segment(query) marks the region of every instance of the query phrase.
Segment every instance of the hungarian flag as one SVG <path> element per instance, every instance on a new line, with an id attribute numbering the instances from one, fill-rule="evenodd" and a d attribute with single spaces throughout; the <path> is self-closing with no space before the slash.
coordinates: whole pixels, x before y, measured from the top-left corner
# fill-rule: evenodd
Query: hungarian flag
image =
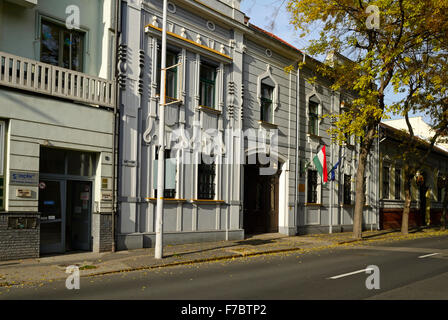
<path id="1" fill-rule="evenodd" d="M 326 155 L 326 146 L 324 145 L 317 155 L 313 158 L 313 162 L 315 166 L 323 180 L 325 184 L 328 180 L 327 164 Z"/>

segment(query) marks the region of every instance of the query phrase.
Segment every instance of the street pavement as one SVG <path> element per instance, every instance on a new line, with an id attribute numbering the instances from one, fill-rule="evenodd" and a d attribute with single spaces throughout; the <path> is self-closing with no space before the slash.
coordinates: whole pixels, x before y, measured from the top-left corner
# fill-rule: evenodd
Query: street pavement
<path id="1" fill-rule="evenodd" d="M 431 299 L 448 299 L 448 235 L 440 236 L 400 241 L 356 244 L 352 246 L 336 246 L 308 252 L 292 251 L 206 262 L 107 274 L 80 278 L 80 290 L 68 290 L 65 285 L 65 279 L 54 280 L 28 285 L 0 287 L 0 299 L 166 299 L 170 300 L 199 299 L 203 300 L 218 299 L 232 300 L 297 299 Z M 379 289 L 367 289 L 366 280 L 370 275 L 364 270 L 373 265 L 379 268 Z"/>

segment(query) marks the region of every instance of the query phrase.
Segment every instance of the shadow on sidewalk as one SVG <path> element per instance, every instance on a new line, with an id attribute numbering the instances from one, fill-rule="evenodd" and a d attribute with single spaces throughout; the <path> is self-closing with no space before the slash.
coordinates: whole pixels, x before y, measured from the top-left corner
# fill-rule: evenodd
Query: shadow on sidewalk
<path id="1" fill-rule="evenodd" d="M 186 256 L 191 254 L 207 252 L 222 249 L 224 249 L 236 247 L 244 245 L 249 245 L 256 246 L 275 243 L 275 242 L 283 237 L 272 238 L 268 239 L 250 239 L 254 236 L 260 236 L 258 235 L 247 235 L 246 239 L 237 241 L 233 243 L 226 245 L 218 246 L 210 248 L 184 252 L 164 255 L 166 256 L 164 257 L 174 257 Z"/>

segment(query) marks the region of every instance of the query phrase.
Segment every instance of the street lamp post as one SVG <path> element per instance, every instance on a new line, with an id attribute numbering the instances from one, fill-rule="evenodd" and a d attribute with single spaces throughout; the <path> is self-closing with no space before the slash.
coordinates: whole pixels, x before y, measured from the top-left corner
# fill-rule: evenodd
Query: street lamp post
<path id="1" fill-rule="evenodd" d="M 158 141 L 159 143 L 158 158 L 157 192 L 157 200 L 156 223 L 156 231 L 155 254 L 156 259 L 163 259 L 163 207 L 164 203 L 163 199 L 164 195 L 165 161 L 165 116 L 164 112 L 166 101 L 166 37 L 167 15 L 167 0 L 164 0 L 163 5 L 163 15 L 162 38 L 161 67 L 161 79 L 160 86 L 161 84 L 159 107 L 159 134 Z"/>

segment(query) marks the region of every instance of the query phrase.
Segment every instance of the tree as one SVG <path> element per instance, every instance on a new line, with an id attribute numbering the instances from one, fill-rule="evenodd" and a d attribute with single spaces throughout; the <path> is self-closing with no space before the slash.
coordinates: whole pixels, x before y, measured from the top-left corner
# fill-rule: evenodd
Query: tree
<path id="1" fill-rule="evenodd" d="M 365 199 L 363 193 L 366 162 L 377 134 L 378 125 L 387 113 L 404 107 L 386 103 L 385 96 L 388 89 L 402 87 L 411 75 L 409 70 L 399 69 L 409 58 L 409 52 L 422 50 L 429 43 L 435 49 L 442 48 L 441 37 L 447 37 L 447 4 L 434 0 L 421 1 L 409 0 L 376 0 L 367 2 L 363 0 L 289 0 L 288 9 L 292 16 L 291 23 L 298 29 L 303 31 L 303 36 L 319 23 L 323 26 L 319 39 L 312 41 L 306 50 L 310 54 L 326 54 L 330 52 L 341 52 L 349 56 L 354 63 L 336 63 L 330 67 L 323 65 L 319 67 L 319 71 L 333 79 L 333 90 L 356 92 L 356 97 L 347 106 L 347 111 L 337 115 L 331 115 L 334 125 L 329 131 L 338 141 L 344 141 L 347 135 L 354 135 L 360 145 L 356 178 L 353 236 L 356 240 L 362 238 L 362 218 Z M 439 24 L 432 26 L 435 15 Z"/>

